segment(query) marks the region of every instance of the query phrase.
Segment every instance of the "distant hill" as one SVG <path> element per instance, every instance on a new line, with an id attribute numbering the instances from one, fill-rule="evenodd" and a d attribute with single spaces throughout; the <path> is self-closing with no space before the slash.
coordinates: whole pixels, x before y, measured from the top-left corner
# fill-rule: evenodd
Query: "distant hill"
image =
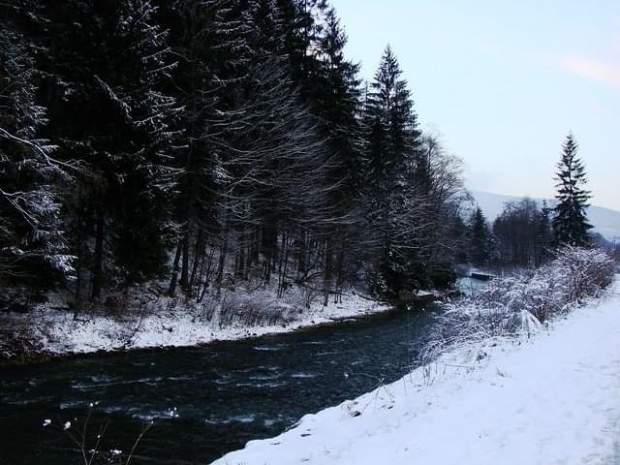
<path id="1" fill-rule="evenodd" d="M 595 230 L 609 240 L 616 240 L 620 241 L 620 212 L 603 207 L 591 206 L 588 211 L 588 217 Z M 517 197 L 478 191 L 471 191 L 471 193 L 478 204 L 489 221 L 492 221 L 503 211 L 505 202 L 519 201 L 523 197 Z M 546 199 L 550 207 L 554 205 L 555 201 L 550 199 Z M 531 198 L 541 204 L 544 199 L 536 198 Z"/>

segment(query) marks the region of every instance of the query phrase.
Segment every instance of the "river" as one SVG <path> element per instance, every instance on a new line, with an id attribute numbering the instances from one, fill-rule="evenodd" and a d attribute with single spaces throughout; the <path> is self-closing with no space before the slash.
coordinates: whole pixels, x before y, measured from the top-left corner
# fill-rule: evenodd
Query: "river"
<path id="1" fill-rule="evenodd" d="M 291 426 L 302 416 L 353 398 L 378 386 L 398 379 L 415 365 L 420 343 L 432 318 L 425 311 L 396 311 L 356 321 L 349 321 L 299 332 L 242 341 L 217 343 L 202 347 L 151 351 L 140 351 L 66 359 L 33 366 L 0 368 L 0 465 L 66 465 L 84 463 L 78 444 L 85 444 L 87 450 L 95 447 L 98 434 L 102 432 L 99 451 L 119 450 L 128 453 L 145 424 L 153 423 L 136 448 L 131 464 L 207 464 L 229 451 L 242 448 L 248 440 L 275 436 Z M 91 415 L 83 440 L 81 435 L 90 410 Z M 51 420 L 51 425 L 43 427 L 44 420 Z M 64 432 L 65 422 L 72 425 Z"/>

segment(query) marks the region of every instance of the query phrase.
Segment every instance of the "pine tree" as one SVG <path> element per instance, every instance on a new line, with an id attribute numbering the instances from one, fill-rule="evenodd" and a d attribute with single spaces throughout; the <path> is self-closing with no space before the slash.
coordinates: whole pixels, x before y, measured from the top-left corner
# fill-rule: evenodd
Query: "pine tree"
<path id="1" fill-rule="evenodd" d="M 485 217 L 481 209 L 477 208 L 472 216 L 470 224 L 470 255 L 473 266 L 481 267 L 487 265 L 490 259 L 491 249 L 491 234 Z"/>
<path id="2" fill-rule="evenodd" d="M 244 225 L 246 244 L 251 236 L 266 238 L 264 245 L 249 251 L 243 257 L 252 254 L 257 258 L 262 255 L 264 262 L 264 277 L 267 281 L 272 273 L 266 263 L 276 260 L 280 286 L 287 272 L 286 256 L 290 255 L 298 264 L 292 272 L 298 282 L 304 282 L 313 274 L 312 265 L 322 262 L 319 254 L 323 253 L 326 225 L 335 213 L 327 198 L 334 191 L 330 174 L 334 172 L 334 155 L 326 153 L 327 143 L 321 130 L 324 126 L 312 111 L 313 106 L 293 78 L 292 64 L 282 48 L 276 48 L 266 55 L 260 52 L 266 36 L 270 37 L 272 45 L 283 44 L 286 33 L 277 11 L 267 22 L 262 14 L 255 20 L 256 28 L 249 46 L 256 51 L 249 64 L 245 103 L 237 109 L 243 114 L 244 129 L 236 133 L 245 135 L 237 141 L 237 156 L 230 157 L 233 164 L 244 166 L 250 171 L 240 173 L 238 187 L 249 183 L 245 196 L 249 201 L 250 227 Z M 253 173 L 264 173 L 260 182 Z M 280 40 L 272 40 L 280 36 Z"/>
<path id="3" fill-rule="evenodd" d="M 69 0 L 58 5 L 46 4 L 45 43 L 50 44 L 50 59 L 41 58 L 47 77 L 44 96 L 49 108 L 50 123 L 46 129 L 50 139 L 58 144 L 60 158 L 77 158 L 83 171 L 65 205 L 69 212 L 67 224 L 72 233 L 75 253 L 78 257 L 77 297 L 99 298 L 115 267 L 114 278 L 129 283 L 155 276 L 160 271 L 165 259 L 165 223 L 162 219 L 173 185 L 172 173 L 167 165 L 175 137 L 174 124 L 176 101 L 161 91 L 162 82 L 167 79 L 173 63 L 168 53 L 165 32 L 154 21 L 155 8 L 149 0 L 113 0 L 91 1 Z"/>
<path id="4" fill-rule="evenodd" d="M 125 106 L 125 122 L 119 126 L 129 133 L 119 148 L 123 158 L 121 173 L 126 173 L 112 214 L 116 224 L 112 244 L 115 260 L 122 268 L 126 282 L 130 283 L 158 276 L 167 258 L 167 248 L 171 232 L 169 206 L 174 191 L 176 175 L 168 163 L 178 142 L 178 117 L 181 107 L 171 93 L 163 89 L 171 75 L 171 70 L 176 66 L 167 43 L 167 32 L 157 24 L 155 16 L 156 9 L 150 0 L 129 0 L 121 7 L 115 28 L 115 34 L 107 39 L 124 43 L 129 52 L 117 54 L 118 66 L 122 71 L 116 76 L 110 72 L 111 82 L 117 82 L 108 98 Z"/>
<path id="5" fill-rule="evenodd" d="M 27 284 L 31 287 L 49 286 L 72 274 L 73 270 L 60 220 L 61 209 L 59 192 L 62 182 L 70 179 L 62 164 L 53 158 L 53 149 L 46 140 L 41 138 L 41 129 L 47 120 L 45 108 L 37 104 L 36 95 L 39 90 L 39 82 L 33 54 L 34 46 L 20 30 L 20 19 L 35 12 L 32 2 L 0 6 L 0 17 L 3 27 L 0 31 L 0 286 L 6 282 Z"/>
<path id="6" fill-rule="evenodd" d="M 176 181 L 173 216 L 176 224 L 176 252 L 168 292 L 171 296 L 175 295 L 178 283 L 186 293 L 191 294 L 193 285 L 206 252 L 207 245 L 226 250 L 226 240 L 222 215 L 218 215 L 218 200 L 221 189 L 218 180 L 229 175 L 222 168 L 222 160 L 217 145 L 223 146 L 223 131 L 230 126 L 229 115 L 225 113 L 227 101 L 221 102 L 222 98 L 230 89 L 230 74 L 237 71 L 236 63 L 238 50 L 234 50 L 239 22 L 230 19 L 233 2 L 210 0 L 176 0 L 172 2 L 159 0 L 159 21 L 169 29 L 168 43 L 178 63 L 173 70 L 170 92 L 176 96 L 183 109 L 180 115 L 182 131 L 171 164 L 179 174 Z"/>
<path id="7" fill-rule="evenodd" d="M 306 237 L 325 216 L 324 188 L 326 159 L 312 116 L 292 79 L 291 61 L 286 53 L 287 44 L 282 12 L 275 0 L 225 1 L 179 0 L 171 4 L 161 1 L 163 21 L 170 25 L 170 43 L 180 62 L 174 71 L 174 81 L 184 105 L 183 118 L 186 124 L 178 160 L 180 172 L 178 214 L 180 234 L 169 293 L 174 294 L 178 282 L 183 290 L 200 298 L 210 285 L 209 279 L 215 278 L 215 290 L 219 291 L 224 272 L 232 269 L 235 279 L 248 279 L 251 275 L 263 277 L 268 283 L 276 269 L 282 284 L 287 265 L 284 260 L 298 236 Z M 212 254 L 215 249 L 215 273 L 209 273 Z"/>
<path id="8" fill-rule="evenodd" d="M 325 16 L 329 10 L 326 0 L 276 0 L 278 5 L 279 21 L 282 26 L 284 34 L 284 45 L 286 54 L 289 60 L 292 80 L 299 88 L 301 97 L 306 104 L 310 105 L 310 109 L 314 113 L 319 103 L 317 95 L 322 92 L 321 85 L 320 43 L 324 34 L 324 28 Z"/>
<path id="9" fill-rule="evenodd" d="M 394 53 L 387 48 L 364 104 L 360 96 L 358 66 L 345 58 L 346 37 L 334 10 L 323 0 L 66 0 L 62 2 L 24 0 L 0 4 L 0 134 L 0 273 L 15 256 L 21 264 L 55 263 L 69 273 L 67 252 L 76 256 L 76 280 L 67 285 L 77 297 L 97 300 L 108 290 L 161 276 L 169 259 L 173 265 L 168 293 L 174 295 L 177 287 L 198 300 L 213 289 L 217 294 L 227 273 L 233 280 L 263 279 L 268 285 L 276 275 L 280 295 L 292 280 L 324 291 L 325 301 L 342 290 L 345 279 L 353 281 L 372 267 L 377 291 L 393 296 L 449 277 L 453 245 L 458 239 L 460 179 L 450 159 L 435 144 L 423 145 L 411 96 Z M 65 195 L 56 195 L 61 184 Z"/>
<path id="10" fill-rule="evenodd" d="M 396 173 L 404 176 L 408 169 L 408 163 L 414 159 L 421 146 L 421 134 L 418 129 L 417 116 L 413 110 L 413 104 L 406 80 L 402 78 L 402 73 L 397 59 L 389 45 L 385 50 L 368 94 L 365 115 L 366 128 L 369 133 L 367 137 L 370 174 L 372 180 L 376 183 L 390 180 L 395 181 Z"/>
<path id="11" fill-rule="evenodd" d="M 577 246 L 585 246 L 590 242 L 588 232 L 592 227 L 588 222 L 586 212 L 591 194 L 583 188 L 587 181 L 584 166 L 577 154 L 578 146 L 573 135 L 569 133 L 562 148 L 562 153 L 560 161 L 557 166 L 558 170 L 556 174 L 556 196 L 557 204 L 554 210 L 553 227 L 556 245 L 567 244 Z"/>
<path id="12" fill-rule="evenodd" d="M 417 252 L 417 235 L 424 206 L 417 198 L 415 180 L 412 175 L 421 151 L 421 137 L 411 97 L 397 60 L 389 45 L 385 51 L 367 97 L 364 119 L 366 133 L 364 143 L 367 162 L 368 207 L 375 243 L 370 246 L 378 252 L 373 280 L 380 284 L 376 286 L 380 291 L 395 295 L 408 288 L 424 286 L 424 274 Z"/>
<path id="13" fill-rule="evenodd" d="M 363 174 L 363 159 L 361 151 L 361 126 L 358 116 L 360 112 L 360 92 L 358 74 L 359 66 L 348 61 L 343 54 L 347 39 L 334 9 L 329 9 L 325 15 L 325 20 L 316 45 L 316 59 L 318 63 L 318 74 L 315 78 L 316 83 L 312 106 L 313 112 L 317 119 L 319 132 L 324 139 L 331 162 L 331 169 L 327 172 L 328 182 L 331 186 L 328 202 L 333 212 L 333 218 L 325 227 L 324 302 L 326 305 L 332 288 L 337 296 L 343 284 L 346 260 L 350 258 L 350 250 L 356 248 L 359 244 L 358 230 L 363 227 L 359 215 L 353 214 L 358 209 L 361 197 Z"/>

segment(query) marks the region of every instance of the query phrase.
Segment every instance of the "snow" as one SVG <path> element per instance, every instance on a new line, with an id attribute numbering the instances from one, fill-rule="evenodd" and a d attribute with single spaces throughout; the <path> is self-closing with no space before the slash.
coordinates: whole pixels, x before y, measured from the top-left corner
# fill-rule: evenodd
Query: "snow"
<path id="1" fill-rule="evenodd" d="M 620 463 L 620 314 L 620 276 L 603 299 L 589 303 L 545 325 L 532 337 L 495 338 L 445 353 L 433 363 L 418 369 L 395 383 L 381 387 L 356 399 L 302 418 L 296 427 L 275 438 L 250 442 L 243 450 L 230 453 L 213 464 L 222 465 L 354 464 L 359 465 L 391 464 L 446 464 L 506 465 L 603 464 Z"/>
<path id="2" fill-rule="evenodd" d="M 469 277 L 464 277 L 458 279 L 456 283 L 456 288 L 462 293 L 469 296 L 477 294 L 481 290 L 485 289 L 488 284 L 488 282 L 476 279 Z"/>
<path id="3" fill-rule="evenodd" d="M 172 301 L 158 301 L 154 304 L 157 308 L 146 314 L 114 318 L 103 314 L 89 315 L 81 314 L 76 321 L 70 312 L 51 309 L 49 305 L 25 317 L 17 316 L 13 318 L 28 318 L 27 323 L 33 340 L 37 342 L 41 351 L 58 355 L 131 349 L 192 346 L 223 340 L 236 340 L 270 334 L 288 332 L 312 326 L 387 311 L 392 307 L 368 298 L 354 291 L 343 293 L 341 305 L 330 302 L 325 308 L 317 299 L 306 309 L 303 303 L 295 304 L 295 298 L 288 302 L 270 298 L 268 290 L 253 293 L 238 292 L 234 299 L 229 298 L 229 305 L 235 308 L 251 306 L 250 311 L 258 309 L 262 312 L 272 312 L 281 318 L 266 323 L 260 322 L 253 326 L 244 325 L 242 321 L 224 322 L 218 313 L 209 321 L 204 315 L 204 310 L 199 307 L 189 308 Z"/>

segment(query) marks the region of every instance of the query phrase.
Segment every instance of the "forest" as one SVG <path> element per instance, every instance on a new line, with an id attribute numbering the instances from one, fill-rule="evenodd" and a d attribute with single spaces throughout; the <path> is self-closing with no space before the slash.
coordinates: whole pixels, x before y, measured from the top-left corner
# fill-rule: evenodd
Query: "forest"
<path id="1" fill-rule="evenodd" d="M 0 36 L 0 222 L 0 286 L 25 290 L 34 298 L 51 287 L 72 294 L 75 308 L 103 300 L 107 294 L 146 282 L 158 281 L 158 293 L 201 301 L 206 294 L 219 295 L 223 286 L 250 280 L 275 287 L 279 296 L 294 284 L 320 290 L 326 300 L 350 283 L 364 283 L 375 295 L 390 298 L 412 290 L 449 285 L 455 277 L 452 269 L 465 239 L 463 203 L 466 199 L 459 160 L 445 152 L 437 138 L 421 132 L 412 96 L 393 51 L 387 46 L 372 82 L 363 85 L 358 75 L 359 65 L 344 57 L 346 36 L 335 11 L 324 0 L 148 0 L 62 1 L 31 0 L 3 2 L 0 11 L 3 26 Z"/>
<path id="2" fill-rule="evenodd" d="M 241 283 L 272 289 L 280 298 L 294 285 L 336 302 L 346 286 L 361 286 L 377 298 L 394 300 L 422 289 L 448 288 L 456 279 L 456 264 L 470 263 L 480 267 L 538 266 L 551 259 L 550 249 L 559 243 L 585 245 L 589 227 L 584 210 L 590 195 L 583 189 L 576 212 L 584 230 L 577 236 L 557 236 L 556 209 L 527 200 L 509 206 L 491 227 L 464 188 L 463 162 L 443 149 L 439 136 L 421 131 L 414 101 L 394 51 L 387 45 L 371 82 L 361 82 L 358 65 L 345 57 L 346 35 L 335 10 L 324 0 L 69 0 L 65 1 L 27 0 L 0 4 L 0 212 L 0 286 L 4 293 L 3 308 L 27 309 L 52 290 L 64 292 L 76 312 L 103 304 L 115 307 L 114 296 L 143 285 L 160 296 L 181 297 L 198 305 Z M 576 157 L 577 143 L 570 134 L 564 147 Z"/>

